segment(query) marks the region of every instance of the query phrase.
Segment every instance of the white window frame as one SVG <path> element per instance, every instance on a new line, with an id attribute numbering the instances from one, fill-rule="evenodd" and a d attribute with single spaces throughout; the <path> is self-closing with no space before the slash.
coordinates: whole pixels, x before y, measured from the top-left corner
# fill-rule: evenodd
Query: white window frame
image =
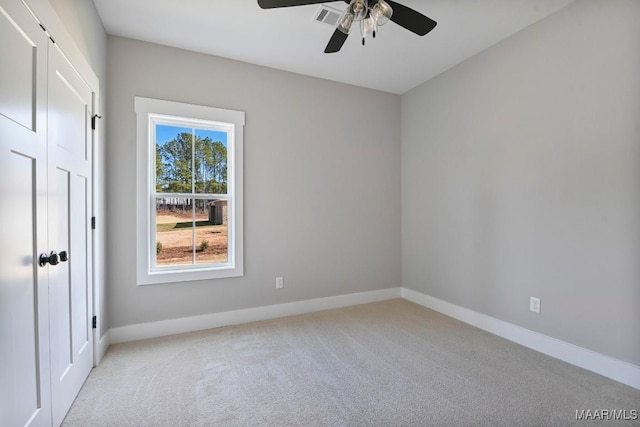
<path id="1" fill-rule="evenodd" d="M 142 285 L 214 279 L 243 276 L 243 135 L 245 112 L 141 97 L 134 97 L 134 108 L 137 115 L 137 284 Z M 159 121 L 163 123 L 171 122 L 205 129 L 213 122 L 217 128 L 226 129 L 229 136 L 228 151 L 227 209 L 228 219 L 228 262 L 222 263 L 154 267 L 155 251 L 155 189 L 155 148 L 155 124 Z M 196 125 L 200 120 L 202 127 Z"/>

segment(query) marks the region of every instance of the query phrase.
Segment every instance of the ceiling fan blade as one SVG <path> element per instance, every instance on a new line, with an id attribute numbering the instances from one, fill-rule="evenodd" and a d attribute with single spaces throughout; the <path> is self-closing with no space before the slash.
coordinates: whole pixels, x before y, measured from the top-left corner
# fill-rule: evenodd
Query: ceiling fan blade
<path id="1" fill-rule="evenodd" d="M 435 21 L 408 7 L 395 2 L 391 0 L 384 0 L 393 8 L 393 13 L 390 19 L 397 24 L 414 33 L 423 36 L 432 30 L 437 24 Z"/>
<path id="2" fill-rule="evenodd" d="M 334 53 L 339 51 L 342 47 L 346 40 L 348 35 L 337 29 L 336 29 L 333 34 L 326 47 L 324 51 L 326 53 Z"/>
<path id="3" fill-rule="evenodd" d="M 258 0 L 258 5 L 263 9 L 286 7 L 300 6 L 305 5 L 325 3 L 334 1 L 336 0 Z"/>

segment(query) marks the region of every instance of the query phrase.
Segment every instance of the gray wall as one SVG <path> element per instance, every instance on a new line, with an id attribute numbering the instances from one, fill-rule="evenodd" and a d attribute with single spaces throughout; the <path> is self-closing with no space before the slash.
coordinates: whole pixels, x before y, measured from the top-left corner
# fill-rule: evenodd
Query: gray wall
<path id="1" fill-rule="evenodd" d="M 404 286 L 541 333 L 635 364 L 640 364 L 640 164 L 640 4 L 637 0 L 580 0 L 402 96 L 402 278 Z M 539 316 L 528 311 L 529 296 L 542 298 L 542 312 Z"/>
<path id="2" fill-rule="evenodd" d="M 81 0 L 48 0 L 78 48 L 91 67 L 99 80 L 100 99 L 98 109 L 98 113 L 102 115 L 106 110 L 107 94 L 106 82 L 107 46 L 107 36 L 93 1 Z M 109 328 L 108 320 L 103 316 L 107 311 L 106 278 L 106 246 L 106 231 L 105 222 L 106 211 L 104 203 L 106 196 L 106 135 L 104 123 L 106 118 L 98 126 L 98 159 L 97 171 L 99 199 L 96 214 L 99 226 L 96 230 L 98 241 L 103 243 L 98 252 L 99 260 L 94 267 L 98 276 L 98 282 L 101 306 L 99 310 L 101 318 L 98 322 L 101 337 Z"/>
<path id="3" fill-rule="evenodd" d="M 393 287 L 400 286 L 400 96 L 303 76 L 248 64 L 123 38 L 108 36 L 108 73 L 109 103 L 107 112 L 109 141 L 108 160 L 108 228 L 109 312 L 112 327 Z M 136 137 L 134 99 L 135 95 L 245 111 L 245 277 L 202 282 L 136 286 L 135 224 L 136 220 Z M 275 277 L 282 275 L 285 280 L 285 289 L 275 290 Z"/>
<path id="4" fill-rule="evenodd" d="M 74 40 L 77 46 L 100 80 L 101 85 L 101 89 L 105 88 L 106 80 L 106 64 L 107 60 L 106 56 L 107 36 L 100 18 L 93 1 L 81 0 L 48 0 L 64 24 L 66 29 Z M 106 90 L 101 90 L 101 95 L 106 94 Z"/>

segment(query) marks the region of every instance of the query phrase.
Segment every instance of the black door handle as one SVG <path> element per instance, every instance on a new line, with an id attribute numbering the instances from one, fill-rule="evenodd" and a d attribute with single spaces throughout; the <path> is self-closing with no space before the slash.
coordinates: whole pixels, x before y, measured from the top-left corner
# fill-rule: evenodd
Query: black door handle
<path id="1" fill-rule="evenodd" d="M 41 254 L 39 258 L 39 266 L 43 267 L 48 263 L 51 265 L 55 266 L 59 263 L 59 259 L 58 254 L 54 251 L 50 251 L 52 252 L 48 255 L 45 253 Z"/>
<path id="2" fill-rule="evenodd" d="M 47 263 L 53 266 L 57 265 L 60 262 L 65 262 L 69 260 L 68 254 L 66 251 L 62 251 L 58 254 L 54 251 L 50 251 L 52 252 L 48 255 L 45 253 L 41 254 L 39 258 L 39 266 L 42 267 L 46 266 Z"/>

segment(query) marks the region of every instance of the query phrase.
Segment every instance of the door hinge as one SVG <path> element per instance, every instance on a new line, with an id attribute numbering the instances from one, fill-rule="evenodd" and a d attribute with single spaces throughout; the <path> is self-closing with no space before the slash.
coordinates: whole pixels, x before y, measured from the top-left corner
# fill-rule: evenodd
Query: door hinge
<path id="1" fill-rule="evenodd" d="M 96 130 L 96 119 L 100 119 L 103 117 L 96 114 L 91 117 L 91 126 L 92 130 Z"/>
<path id="2" fill-rule="evenodd" d="M 40 27 L 42 29 L 52 42 L 54 45 L 55 43 L 55 41 L 48 32 L 44 26 L 40 23 L 39 24 L 38 24 Z"/>
<path id="3" fill-rule="evenodd" d="M 95 216 L 91 218 L 91 227 L 94 231 L 96 228 L 96 218 Z"/>
<path id="4" fill-rule="evenodd" d="M 97 328 L 97 317 L 95 316 L 93 316 L 92 321 L 92 328 L 95 329 Z"/>

